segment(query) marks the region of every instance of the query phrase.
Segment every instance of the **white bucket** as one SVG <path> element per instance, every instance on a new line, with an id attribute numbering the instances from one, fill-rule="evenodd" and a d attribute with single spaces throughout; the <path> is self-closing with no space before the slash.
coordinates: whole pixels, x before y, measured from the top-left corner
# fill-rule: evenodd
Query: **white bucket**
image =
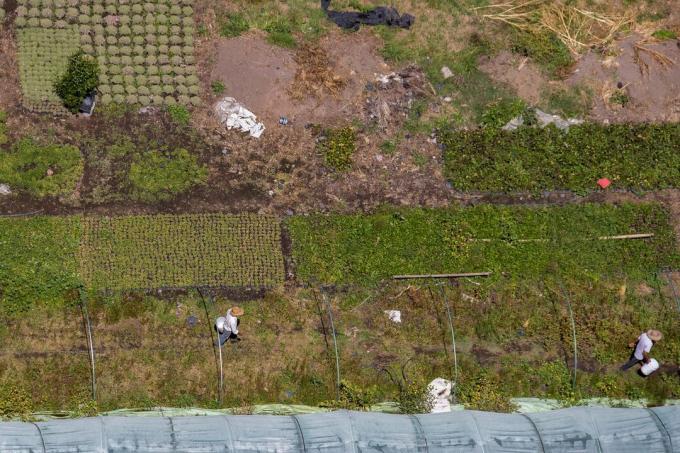
<path id="1" fill-rule="evenodd" d="M 640 371 L 641 371 L 643 375 L 648 376 L 654 372 L 659 369 L 659 364 L 657 360 L 652 358 L 653 359 L 650 359 L 648 363 L 646 363 L 641 367 Z"/>

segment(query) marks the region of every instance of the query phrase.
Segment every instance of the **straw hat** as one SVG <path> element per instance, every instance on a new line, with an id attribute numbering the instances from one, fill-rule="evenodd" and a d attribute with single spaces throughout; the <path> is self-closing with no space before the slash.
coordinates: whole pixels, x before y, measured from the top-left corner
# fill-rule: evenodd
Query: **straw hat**
<path id="1" fill-rule="evenodd" d="M 657 330 L 649 329 L 646 333 L 649 338 L 653 341 L 657 342 L 661 340 L 663 336 L 661 332 Z"/>
<path id="2" fill-rule="evenodd" d="M 244 314 L 244 310 L 240 307 L 238 306 L 234 306 L 229 310 L 231 310 L 231 314 L 236 317 L 242 316 Z"/>

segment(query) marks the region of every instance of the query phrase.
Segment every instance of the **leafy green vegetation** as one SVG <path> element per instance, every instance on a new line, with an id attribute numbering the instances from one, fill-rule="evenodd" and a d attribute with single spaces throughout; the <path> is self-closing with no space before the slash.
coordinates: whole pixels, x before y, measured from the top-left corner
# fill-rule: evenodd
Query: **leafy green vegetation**
<path id="1" fill-rule="evenodd" d="M 0 110 L 0 147 L 8 142 L 7 130 L 7 127 L 6 122 L 7 116 L 6 112 Z"/>
<path id="2" fill-rule="evenodd" d="M 594 190 L 597 179 L 606 177 L 613 181 L 613 187 L 631 189 L 656 189 L 680 186 L 680 156 L 677 152 L 677 145 L 680 141 L 680 124 L 609 125 L 585 124 L 571 127 L 567 133 L 552 127 L 540 128 L 522 128 L 511 132 L 489 129 L 450 132 L 442 135 L 441 140 L 445 147 L 445 171 L 455 189 L 463 191 L 481 191 L 504 192 L 567 189 L 578 191 Z"/>
<path id="3" fill-rule="evenodd" d="M 27 420 L 30 418 L 33 408 L 33 404 L 29 392 L 22 386 L 10 380 L 6 380 L 0 383 L 0 419 L 16 419 Z M 2 11 L 2 7 L 0 4 L 0 11 Z M 0 20 L 3 18 L 0 13 Z"/>
<path id="4" fill-rule="evenodd" d="M 527 108 L 526 104 L 522 101 L 518 99 L 503 99 L 489 105 L 486 111 L 482 114 L 481 121 L 481 125 L 484 127 L 488 127 L 499 128 L 503 126 L 510 120 L 524 113 Z"/>
<path id="5" fill-rule="evenodd" d="M 224 83 L 218 80 L 215 80 L 211 82 L 211 88 L 212 92 L 216 95 L 220 95 L 225 91 L 225 87 Z"/>
<path id="6" fill-rule="evenodd" d="M 471 379 L 462 386 L 460 393 L 460 399 L 467 409 L 498 412 L 511 412 L 517 408 L 510 400 L 510 395 L 503 392 L 497 378 L 485 370 Z"/>
<path id="7" fill-rule="evenodd" d="M 132 188 L 132 197 L 140 201 L 151 202 L 169 200 L 175 196 L 197 185 L 205 183 L 209 172 L 206 167 L 198 163 L 197 158 L 185 149 L 180 148 L 170 151 L 151 150 L 140 155 L 136 155 L 130 167 L 129 178 Z"/>
<path id="8" fill-rule="evenodd" d="M 642 278 L 662 266 L 678 262 L 672 230 L 669 226 L 667 213 L 657 205 L 582 205 L 535 209 L 522 207 L 510 208 L 483 205 L 471 208 L 390 210 L 372 215 L 316 215 L 290 218 L 287 222 L 293 244 L 293 253 L 298 279 L 307 282 L 372 285 L 398 274 L 419 274 L 480 271 L 492 271 L 497 279 L 501 274 L 533 281 L 558 272 L 595 279 L 621 271 Z M 642 232 L 656 233 L 653 239 L 632 241 L 594 240 L 598 237 Z"/>
<path id="9" fill-rule="evenodd" d="M 339 388 L 339 398 L 320 403 L 321 407 L 359 411 L 368 411 L 372 406 L 378 402 L 378 392 L 376 387 L 362 388 L 346 380 L 341 380 Z"/>
<path id="10" fill-rule="evenodd" d="M 70 57 L 66 71 L 62 78 L 55 85 L 55 90 L 57 94 L 62 100 L 66 108 L 73 113 L 78 112 L 84 98 L 95 91 L 99 83 L 100 70 L 96 60 L 79 51 Z"/>
<path id="11" fill-rule="evenodd" d="M 233 13 L 226 15 L 219 20 L 219 30 L 220 36 L 227 37 L 236 37 L 246 32 L 250 29 L 250 25 L 242 13 Z"/>
<path id="12" fill-rule="evenodd" d="M 293 34 L 293 26 L 287 18 L 281 17 L 282 18 L 277 18 L 270 22 L 265 28 L 265 30 L 268 34 L 267 41 L 272 44 L 287 48 L 292 48 L 296 47 L 297 43 Z"/>
<path id="13" fill-rule="evenodd" d="M 653 35 L 652 36 L 660 40 L 664 40 L 677 39 L 678 36 L 677 33 L 671 30 L 664 29 L 660 29 L 651 34 Z"/>
<path id="14" fill-rule="evenodd" d="M 586 116 L 592 105 L 592 92 L 586 87 L 578 86 L 574 86 L 566 89 L 551 88 L 544 93 L 545 101 L 543 102 L 545 109 L 551 113 L 558 114 L 564 117 L 571 117 L 582 118 Z"/>
<path id="15" fill-rule="evenodd" d="M 549 74 L 553 76 L 558 75 L 560 71 L 572 65 L 574 61 L 568 48 L 559 39 L 554 33 L 547 31 L 526 31 L 516 30 L 512 38 L 511 47 L 513 51 L 519 54 L 530 57 Z"/>
<path id="16" fill-rule="evenodd" d="M 279 222 L 274 218 L 265 216 L 205 214 L 201 215 L 181 215 L 139 216 L 108 218 L 85 218 L 80 254 L 80 271 L 88 285 L 95 288 L 125 289 L 199 286 L 242 287 L 274 286 L 282 282 L 284 275 Z"/>
<path id="17" fill-rule="evenodd" d="M 53 145 L 42 146 L 35 143 L 30 139 L 22 139 L 10 149 L 5 151 L 0 151 L 0 180 L 5 182 L 36 197 L 59 196 L 67 196 L 73 193 L 83 172 L 83 163 L 80 152 L 75 146 Z"/>
<path id="18" fill-rule="evenodd" d="M 36 303 L 48 305 L 59 305 L 73 298 L 68 294 L 76 289 L 80 283 L 77 271 L 76 256 L 81 229 L 79 217 L 34 217 L 32 218 L 0 218 L 0 254 L 3 258 L 0 263 L 0 296 L 1 310 L 5 312 L 15 312 L 24 310 Z"/>
<path id="19" fill-rule="evenodd" d="M 191 114 L 185 106 L 181 105 L 167 105 L 167 111 L 173 121 L 177 124 L 181 126 L 187 126 L 189 123 L 191 118 Z"/>
<path id="20" fill-rule="evenodd" d="M 318 143 L 318 149 L 325 159 L 326 164 L 330 167 L 338 171 L 345 171 L 352 167 L 352 157 L 356 149 L 356 134 L 353 128 L 349 126 L 338 129 L 332 129 L 325 131 L 325 136 Z"/>
<path id="21" fill-rule="evenodd" d="M 625 107 L 628 103 L 630 101 L 629 97 L 625 91 L 621 90 L 617 90 L 609 99 L 609 102 L 620 105 L 620 106 Z"/>

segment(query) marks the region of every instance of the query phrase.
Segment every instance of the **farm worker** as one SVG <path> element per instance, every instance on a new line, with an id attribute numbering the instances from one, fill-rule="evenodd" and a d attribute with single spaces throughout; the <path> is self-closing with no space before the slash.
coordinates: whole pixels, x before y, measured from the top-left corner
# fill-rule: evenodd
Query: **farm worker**
<path id="1" fill-rule="evenodd" d="M 238 318 L 244 314 L 243 308 L 236 306 L 232 306 L 227 312 L 226 316 L 217 318 L 215 325 L 215 328 L 218 333 L 219 339 L 219 345 L 221 346 L 228 340 L 238 341 L 242 340 L 238 336 L 238 328 L 240 321 Z"/>
<path id="2" fill-rule="evenodd" d="M 639 335 L 636 341 L 629 344 L 629 348 L 635 348 L 629 360 L 625 364 L 620 367 L 620 371 L 625 371 L 637 364 L 642 363 L 646 364 L 650 362 L 650 358 L 649 354 L 654 344 L 661 340 L 663 336 L 661 332 L 657 330 L 649 330 Z"/>

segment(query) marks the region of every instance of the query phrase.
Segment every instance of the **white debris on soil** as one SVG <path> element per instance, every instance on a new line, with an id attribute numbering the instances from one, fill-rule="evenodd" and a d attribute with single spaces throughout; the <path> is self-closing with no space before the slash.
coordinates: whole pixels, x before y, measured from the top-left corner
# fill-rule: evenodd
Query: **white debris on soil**
<path id="1" fill-rule="evenodd" d="M 452 389 L 454 384 L 450 381 L 442 378 L 435 378 L 429 385 L 429 392 L 433 400 L 433 405 L 431 413 L 451 412 L 451 407 L 450 398 Z"/>
<path id="2" fill-rule="evenodd" d="M 554 124 L 559 129 L 566 131 L 570 126 L 575 125 L 582 124 L 585 120 L 573 118 L 564 119 L 558 115 L 549 114 L 537 108 L 534 109 L 538 125 L 542 128 L 550 124 Z M 514 130 L 523 125 L 525 120 L 521 114 L 508 122 L 502 129 L 505 130 Z"/>
<path id="3" fill-rule="evenodd" d="M 0 184 L 0 195 L 9 195 L 13 192 L 11 190 L 10 185 L 2 183 L 4 184 Z"/>
<path id="4" fill-rule="evenodd" d="M 237 102 L 234 98 L 229 97 L 225 97 L 215 105 L 214 109 L 221 123 L 231 130 L 235 128 L 243 132 L 248 132 L 253 138 L 259 138 L 265 129 L 264 124 L 257 121 L 256 115 Z"/>
<path id="5" fill-rule="evenodd" d="M 384 312 L 392 322 L 397 323 L 401 323 L 401 312 L 398 310 L 385 310 Z"/>
<path id="6" fill-rule="evenodd" d="M 378 74 L 376 77 L 376 81 L 382 83 L 383 85 L 387 85 L 388 84 L 392 81 L 401 82 L 402 79 L 400 75 L 394 72 L 392 72 L 388 74 Z"/>
<path id="7" fill-rule="evenodd" d="M 441 69 L 441 73 L 442 75 L 445 80 L 454 76 L 454 75 L 451 69 L 447 66 L 443 66 Z"/>

